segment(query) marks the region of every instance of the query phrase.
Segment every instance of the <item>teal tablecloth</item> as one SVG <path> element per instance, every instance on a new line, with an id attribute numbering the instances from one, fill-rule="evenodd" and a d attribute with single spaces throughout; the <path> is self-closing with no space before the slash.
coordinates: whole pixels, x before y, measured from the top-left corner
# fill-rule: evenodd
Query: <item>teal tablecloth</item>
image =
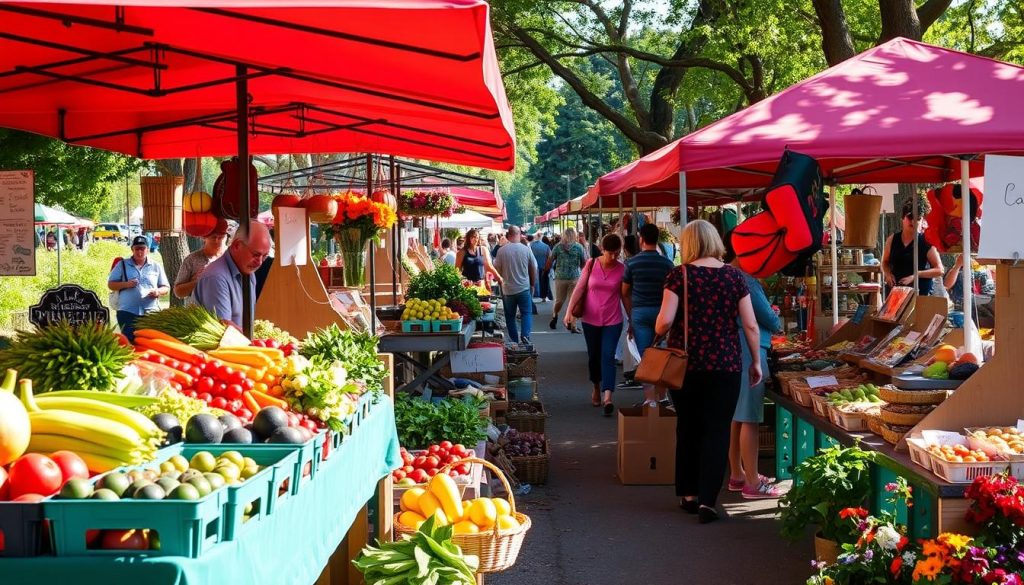
<path id="1" fill-rule="evenodd" d="M 235 541 L 220 543 L 198 559 L 175 557 L 40 557 L 24 559 L 0 559 L 0 583 L 7 585 L 27 584 L 108 585 L 112 583 L 136 583 L 150 585 L 223 585 L 237 583 L 256 585 L 313 585 L 359 512 L 373 495 L 380 479 L 400 464 L 399 446 L 392 405 L 386 397 L 371 409 L 358 428 L 321 468 L 315 480 L 305 485 L 305 489 Z"/>

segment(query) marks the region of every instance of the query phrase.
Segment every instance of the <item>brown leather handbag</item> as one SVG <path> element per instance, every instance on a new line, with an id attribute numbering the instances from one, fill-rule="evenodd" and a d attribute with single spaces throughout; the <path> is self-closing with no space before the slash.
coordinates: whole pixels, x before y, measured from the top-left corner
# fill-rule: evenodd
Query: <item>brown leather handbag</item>
<path id="1" fill-rule="evenodd" d="M 640 382 L 673 389 L 681 389 L 686 375 L 688 359 L 687 351 L 688 341 L 688 293 L 687 270 L 685 264 L 682 268 L 684 293 L 683 300 L 684 322 L 684 349 L 656 347 L 653 345 L 645 350 L 633 378 Z"/>
<path id="2" fill-rule="evenodd" d="M 579 319 L 583 317 L 585 310 L 585 303 L 589 286 L 589 278 L 593 268 L 593 264 L 598 260 L 590 259 L 585 269 L 585 275 L 581 275 L 581 279 L 583 282 L 583 288 L 581 294 L 571 309 L 570 313 L 574 318 Z"/>

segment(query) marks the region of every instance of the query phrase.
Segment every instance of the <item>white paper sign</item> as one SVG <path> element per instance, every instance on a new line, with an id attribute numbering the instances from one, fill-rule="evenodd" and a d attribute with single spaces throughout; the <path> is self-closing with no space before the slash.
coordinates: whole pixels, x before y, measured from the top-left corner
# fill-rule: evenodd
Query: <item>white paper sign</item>
<path id="1" fill-rule="evenodd" d="M 484 347 L 452 352 L 451 367 L 453 373 L 492 372 L 497 372 L 505 369 L 503 347 Z"/>
<path id="2" fill-rule="evenodd" d="M 0 171 L 0 275 L 21 276 L 36 275 L 34 220 L 34 171 L 25 171 Z M 58 236 L 58 242 L 63 241 Z"/>
<path id="3" fill-rule="evenodd" d="M 278 207 L 278 226 L 281 249 L 276 252 L 281 261 L 281 266 L 302 265 L 307 264 L 308 236 L 308 225 L 306 219 L 306 210 L 302 208 Z"/>
<path id="4" fill-rule="evenodd" d="M 922 438 L 927 445 L 962 445 L 966 444 L 966 438 L 958 433 L 949 431 L 925 430 L 922 433 Z"/>
<path id="5" fill-rule="evenodd" d="M 821 387 L 838 386 L 838 381 L 835 376 L 813 376 L 806 378 L 808 385 L 812 389 Z"/>
<path id="6" fill-rule="evenodd" d="M 1024 240 L 1020 236 L 1020 226 L 1024 224 L 1024 157 L 1015 157 L 992 155 L 986 155 L 984 169 L 985 177 L 985 193 L 980 244 L 978 253 L 980 257 L 997 259 L 1014 259 L 1016 253 L 1018 258 L 1024 258 Z"/>

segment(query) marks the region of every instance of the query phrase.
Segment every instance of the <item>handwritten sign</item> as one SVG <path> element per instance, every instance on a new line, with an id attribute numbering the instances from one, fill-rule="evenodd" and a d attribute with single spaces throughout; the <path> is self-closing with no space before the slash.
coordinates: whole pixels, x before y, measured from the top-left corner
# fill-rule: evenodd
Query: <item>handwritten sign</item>
<path id="1" fill-rule="evenodd" d="M 77 285 L 65 284 L 55 289 L 51 289 L 44 293 L 39 303 L 30 307 L 29 314 L 29 321 L 39 327 L 44 327 L 63 320 L 75 325 L 90 321 L 105 323 L 109 322 L 110 318 L 109 310 L 103 305 L 96 294 Z"/>
<path id="2" fill-rule="evenodd" d="M 1020 237 L 1020 227 L 1024 222 L 1024 157 L 1015 157 L 992 155 L 987 155 L 985 159 L 985 191 L 984 214 L 978 255 L 985 258 L 1003 259 L 1024 258 L 1024 242 Z"/>
<path id="3" fill-rule="evenodd" d="M 34 171 L 24 171 L 0 171 L 0 275 L 17 276 L 31 276 L 36 274 L 34 218 Z"/>
<path id="4" fill-rule="evenodd" d="M 451 368 L 454 373 L 493 372 L 505 370 L 503 347 L 488 347 L 486 348 L 476 348 L 453 352 L 451 360 Z"/>
<path id="5" fill-rule="evenodd" d="M 811 376 L 806 379 L 808 386 L 812 389 L 823 387 L 838 386 L 838 379 L 834 376 Z"/>
<path id="6" fill-rule="evenodd" d="M 300 266 L 307 264 L 308 236 L 308 223 L 306 219 L 306 210 L 302 208 L 278 207 L 278 214 L 279 222 L 278 226 L 281 248 L 275 252 L 281 260 L 281 266 L 295 265 Z"/>

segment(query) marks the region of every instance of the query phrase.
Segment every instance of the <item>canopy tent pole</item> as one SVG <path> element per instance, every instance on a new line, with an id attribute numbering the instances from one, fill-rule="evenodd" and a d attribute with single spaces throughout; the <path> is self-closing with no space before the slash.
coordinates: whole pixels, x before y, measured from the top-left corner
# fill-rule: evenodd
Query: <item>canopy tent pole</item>
<path id="1" fill-rule="evenodd" d="M 639 235 L 638 226 L 639 215 L 637 209 L 636 193 L 635 189 L 632 193 L 632 214 L 633 216 L 632 225 L 635 234 Z M 639 248 L 639 241 L 638 246 Z"/>
<path id="2" fill-rule="evenodd" d="M 241 204 L 239 210 L 239 227 L 248 238 L 251 218 L 250 209 L 251 195 L 249 177 L 248 97 L 248 71 L 246 65 L 237 65 L 236 70 L 236 100 L 238 160 L 238 181 L 239 189 L 238 196 Z M 255 298 L 252 290 L 247 283 L 242 287 L 242 329 L 246 337 L 252 337 Z"/>
<path id="3" fill-rule="evenodd" d="M 57 285 L 60 286 L 62 282 L 62 266 L 61 253 L 63 246 L 63 230 L 58 224 L 55 229 L 57 252 Z"/>
<path id="4" fill-rule="evenodd" d="M 371 313 L 369 334 L 375 335 L 377 319 L 376 314 L 376 298 L 375 263 L 376 257 L 375 242 L 368 242 L 371 251 L 369 262 L 370 298 L 370 305 Z M 365 158 L 366 174 L 365 180 L 366 184 L 366 194 L 368 198 L 372 198 L 373 188 L 374 155 L 371 153 L 367 153 Z M 366 254 L 365 248 L 361 253 Z"/>
<path id="5" fill-rule="evenodd" d="M 973 300 L 973 272 L 971 255 L 970 204 L 970 177 L 969 160 L 966 156 L 960 159 L 961 175 L 962 235 L 963 260 L 962 265 L 962 271 L 964 330 L 965 349 L 982 360 L 982 348 L 976 346 L 976 325 L 973 320 L 973 312 L 972 308 Z"/>
<path id="6" fill-rule="evenodd" d="M 623 210 L 623 197 L 622 192 L 619 192 L 618 197 L 618 211 L 620 216 L 618 222 L 619 220 L 619 228 L 621 232 L 624 226 L 622 225 L 623 213 L 622 208 Z M 623 230 L 623 237 L 627 234 Z"/>
<path id="7" fill-rule="evenodd" d="M 398 256 L 398 231 L 399 222 L 396 220 L 391 229 L 392 279 L 392 293 L 393 299 L 392 304 L 397 305 L 400 264 Z M 395 159 L 394 155 L 389 155 L 389 165 L 390 189 L 393 195 L 397 212 L 398 191 Z"/>
<path id="8" fill-rule="evenodd" d="M 679 171 L 679 182 L 680 228 L 685 228 L 688 220 L 687 207 L 687 196 L 686 175 L 685 171 Z"/>
<path id="9" fill-rule="evenodd" d="M 831 261 L 832 265 L 831 274 L 832 310 L 832 322 L 833 326 L 837 325 L 839 321 L 838 272 L 838 256 L 837 235 L 836 216 L 837 212 L 836 203 L 836 186 L 834 182 L 829 185 L 829 201 L 831 213 L 830 224 L 830 241 Z M 813 327 L 809 322 L 808 326 Z"/>
<path id="10" fill-rule="evenodd" d="M 919 199 L 916 190 L 912 195 L 912 224 L 914 229 L 913 242 L 913 276 L 912 285 L 915 291 L 920 291 L 920 286 L 918 281 L 920 268 L 919 263 L 919 246 L 918 237 L 919 225 L 918 221 L 919 209 Z M 897 281 L 895 285 L 900 285 Z"/>
<path id="11" fill-rule="evenodd" d="M 597 219 L 599 226 L 598 228 L 600 237 L 603 238 L 604 233 L 603 214 L 603 198 L 599 197 L 598 200 L 598 217 Z M 588 240 L 591 244 L 595 244 L 594 240 L 595 238 L 593 234 L 588 234 Z"/>

